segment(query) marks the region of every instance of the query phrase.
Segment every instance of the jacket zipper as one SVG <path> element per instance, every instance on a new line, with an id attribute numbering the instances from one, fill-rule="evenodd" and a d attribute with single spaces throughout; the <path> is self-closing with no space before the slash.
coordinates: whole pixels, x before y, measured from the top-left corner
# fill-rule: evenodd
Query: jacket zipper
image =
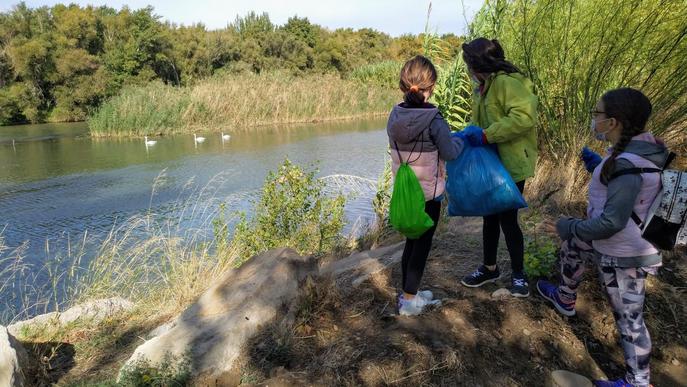
<path id="1" fill-rule="evenodd" d="M 529 158 L 529 156 L 526 149 L 524 149 L 524 151 L 526 158 Z"/>

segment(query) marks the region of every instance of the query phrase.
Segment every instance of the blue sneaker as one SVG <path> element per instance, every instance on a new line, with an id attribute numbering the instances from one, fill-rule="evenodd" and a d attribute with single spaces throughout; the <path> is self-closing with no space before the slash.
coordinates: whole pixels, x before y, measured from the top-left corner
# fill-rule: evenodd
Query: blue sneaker
<path id="1" fill-rule="evenodd" d="M 541 295 L 543 297 L 552 303 L 556 310 L 562 314 L 570 317 L 576 315 L 575 308 L 575 302 L 567 303 L 562 301 L 559 296 L 558 287 L 547 281 L 539 280 L 536 285 L 538 291 Z"/>
<path id="2" fill-rule="evenodd" d="M 603 381 L 599 380 L 593 381 L 594 386 L 599 387 L 633 387 L 633 386 L 625 381 L 625 379 L 618 379 L 620 380 L 612 381 Z"/>
<path id="3" fill-rule="evenodd" d="M 513 297 L 524 298 L 530 295 L 529 289 L 529 285 L 526 277 L 523 273 L 512 273 L 511 287 L 509 288 L 510 292 Z"/>

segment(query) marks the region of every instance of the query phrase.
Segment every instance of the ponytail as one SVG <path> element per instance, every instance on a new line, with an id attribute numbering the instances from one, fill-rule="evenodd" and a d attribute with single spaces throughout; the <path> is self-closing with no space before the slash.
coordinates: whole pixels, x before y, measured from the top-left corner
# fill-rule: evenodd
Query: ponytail
<path id="1" fill-rule="evenodd" d="M 421 106 L 425 101 L 424 92 L 429 91 L 434 87 L 437 79 L 437 72 L 434 66 L 428 58 L 418 55 L 405 63 L 401 71 L 400 76 L 399 87 L 404 94 L 404 101 L 411 106 Z"/>

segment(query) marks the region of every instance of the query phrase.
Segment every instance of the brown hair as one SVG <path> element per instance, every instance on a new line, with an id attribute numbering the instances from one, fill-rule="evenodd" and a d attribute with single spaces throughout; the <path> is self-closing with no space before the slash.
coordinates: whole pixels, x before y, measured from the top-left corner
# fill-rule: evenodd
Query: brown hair
<path id="1" fill-rule="evenodd" d="M 437 79 L 437 72 L 434 66 L 430 60 L 424 56 L 418 55 L 406 62 L 401 71 L 399 86 L 401 91 L 404 92 L 404 100 L 407 104 L 417 106 L 422 105 L 425 101 L 423 92 L 430 90 L 434 87 Z"/>
<path id="2" fill-rule="evenodd" d="M 602 168 L 601 175 L 604 181 L 608 181 L 614 171 L 617 156 L 624 152 L 625 149 L 633 137 L 644 132 L 646 124 L 652 112 L 652 105 L 650 101 L 641 91 L 630 88 L 619 88 L 607 92 L 601 97 L 604 107 L 605 114 L 607 118 L 613 118 L 619 121 L 622 125 L 622 130 L 619 141 L 614 144 L 611 156 L 607 159 Z"/>
<path id="3" fill-rule="evenodd" d="M 508 73 L 522 73 L 517 67 L 505 59 L 505 54 L 503 49 L 497 39 L 490 40 L 485 38 L 478 38 L 470 42 L 462 44 L 463 58 L 468 67 L 474 72 L 483 73 L 495 73 L 501 71 Z"/>

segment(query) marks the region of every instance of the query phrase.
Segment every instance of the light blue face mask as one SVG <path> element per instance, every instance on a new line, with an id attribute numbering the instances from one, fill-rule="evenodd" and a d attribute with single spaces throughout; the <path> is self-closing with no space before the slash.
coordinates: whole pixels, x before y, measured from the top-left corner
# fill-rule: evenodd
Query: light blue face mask
<path id="1" fill-rule="evenodd" d="M 593 134 L 596 139 L 600 141 L 607 141 L 606 134 L 611 131 L 610 130 L 610 129 L 605 132 L 597 132 L 596 129 L 596 119 L 592 118 L 590 127 Z M 608 118 L 600 121 L 598 122 L 602 122 L 610 120 L 612 118 Z"/>

